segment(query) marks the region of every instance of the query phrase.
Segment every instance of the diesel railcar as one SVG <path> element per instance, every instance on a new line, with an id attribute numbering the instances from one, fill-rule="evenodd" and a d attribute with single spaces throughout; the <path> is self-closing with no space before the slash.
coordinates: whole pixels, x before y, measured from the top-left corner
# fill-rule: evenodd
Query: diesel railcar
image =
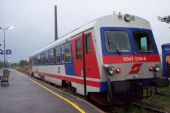
<path id="1" fill-rule="evenodd" d="M 104 104 L 122 102 L 142 99 L 144 97 L 143 93 L 145 89 L 146 91 L 145 96 L 148 96 L 152 94 L 151 87 L 157 85 L 161 79 L 159 78 L 162 76 L 161 69 L 161 61 L 150 25 L 148 21 L 140 17 L 135 16 L 127 14 L 115 14 L 113 15 L 105 16 L 97 19 L 73 31 L 53 42 L 49 44 L 37 51 L 30 55 L 30 74 L 37 77 L 55 84 L 59 85 L 68 84 L 75 88 L 77 93 L 82 94 L 80 95 L 88 96 L 100 104 Z"/>

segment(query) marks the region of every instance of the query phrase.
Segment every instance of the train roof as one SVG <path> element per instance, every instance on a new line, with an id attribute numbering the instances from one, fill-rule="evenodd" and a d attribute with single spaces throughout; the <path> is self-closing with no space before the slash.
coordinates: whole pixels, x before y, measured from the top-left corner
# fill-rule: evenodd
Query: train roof
<path id="1" fill-rule="evenodd" d="M 170 43 L 166 43 L 161 45 L 163 46 L 161 47 L 166 46 L 170 46 Z"/>
<path id="2" fill-rule="evenodd" d="M 78 28 L 63 36 L 58 39 L 59 40 L 54 41 L 40 49 L 32 54 L 30 55 L 33 56 L 42 52 L 46 51 L 51 48 L 56 47 L 56 45 L 61 43 L 72 37 L 74 37 L 74 36 L 79 34 L 85 31 L 93 28 L 104 27 L 126 27 L 137 28 L 150 29 L 150 26 L 148 21 L 140 17 L 135 16 L 131 15 L 134 18 L 131 18 L 136 20 L 136 23 L 134 20 L 134 22 L 132 21 L 131 23 L 134 23 L 129 25 L 129 22 L 125 21 L 121 21 L 124 20 L 125 15 L 119 14 L 113 14 L 115 15 L 110 15 L 101 17 L 90 22 L 86 24 L 85 25 Z"/>

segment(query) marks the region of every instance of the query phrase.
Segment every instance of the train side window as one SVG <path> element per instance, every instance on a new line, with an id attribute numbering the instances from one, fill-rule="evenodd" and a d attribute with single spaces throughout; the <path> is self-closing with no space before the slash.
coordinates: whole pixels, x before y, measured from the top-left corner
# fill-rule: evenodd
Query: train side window
<path id="1" fill-rule="evenodd" d="M 34 55 L 32 62 L 33 65 L 36 65 L 36 57 Z"/>
<path id="2" fill-rule="evenodd" d="M 37 59 L 35 55 L 34 57 L 34 65 L 38 64 L 37 63 L 37 60 L 35 59 Z"/>
<path id="3" fill-rule="evenodd" d="M 70 43 L 65 45 L 64 46 L 64 62 L 66 63 L 70 63 L 71 61 L 71 44 Z"/>
<path id="4" fill-rule="evenodd" d="M 39 55 L 36 55 L 35 58 L 35 65 L 39 65 Z"/>
<path id="5" fill-rule="evenodd" d="M 81 40 L 79 39 L 77 40 L 76 41 L 76 59 L 82 59 L 82 49 Z"/>
<path id="6" fill-rule="evenodd" d="M 140 41 L 141 45 L 141 49 L 142 47 L 144 51 L 147 51 L 147 38 L 146 37 L 142 37 Z"/>
<path id="7" fill-rule="evenodd" d="M 43 65 L 45 64 L 45 55 L 46 54 L 42 53 L 40 55 L 40 64 Z"/>
<path id="8" fill-rule="evenodd" d="M 29 64 L 32 64 L 32 57 L 29 57 Z"/>
<path id="9" fill-rule="evenodd" d="M 35 55 L 34 57 L 34 65 L 38 64 L 37 63 L 37 60 L 35 59 L 37 59 Z"/>
<path id="10" fill-rule="evenodd" d="M 32 65 L 34 65 L 34 57 L 32 57 L 31 60 L 30 60 Z"/>
<path id="11" fill-rule="evenodd" d="M 91 46 L 90 35 L 89 35 L 87 36 L 86 37 L 86 52 L 87 54 L 91 52 Z"/>
<path id="12" fill-rule="evenodd" d="M 56 62 L 57 64 L 61 64 L 61 48 L 59 47 L 57 48 L 56 49 Z"/>
<path id="13" fill-rule="evenodd" d="M 35 55 L 34 60 L 34 65 L 38 64 L 37 63 L 36 59 L 37 59 Z"/>
<path id="14" fill-rule="evenodd" d="M 40 65 L 40 54 L 38 54 L 37 57 L 37 65 Z"/>
<path id="15" fill-rule="evenodd" d="M 48 51 L 46 51 L 45 54 L 45 64 L 48 64 Z"/>
<path id="16" fill-rule="evenodd" d="M 54 50 L 52 49 L 50 50 L 49 51 L 49 56 L 50 64 L 54 64 Z"/>

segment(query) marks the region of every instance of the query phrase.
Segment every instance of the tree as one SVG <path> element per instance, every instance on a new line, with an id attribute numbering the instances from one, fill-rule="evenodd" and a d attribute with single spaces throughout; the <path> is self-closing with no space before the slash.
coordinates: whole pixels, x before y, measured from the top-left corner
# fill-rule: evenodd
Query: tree
<path id="1" fill-rule="evenodd" d="M 170 16 L 168 16 L 162 17 L 158 16 L 158 20 L 161 20 L 159 21 L 164 22 L 168 24 L 170 23 Z"/>
<path id="2" fill-rule="evenodd" d="M 24 66 L 28 65 L 29 64 L 27 60 L 22 60 L 19 62 L 19 66 L 23 67 Z"/>

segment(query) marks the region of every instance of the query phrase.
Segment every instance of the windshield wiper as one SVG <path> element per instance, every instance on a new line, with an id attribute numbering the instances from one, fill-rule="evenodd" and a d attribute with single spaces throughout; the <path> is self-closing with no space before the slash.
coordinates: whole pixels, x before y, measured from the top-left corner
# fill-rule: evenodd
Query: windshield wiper
<path id="1" fill-rule="evenodd" d="M 120 51 L 118 49 L 112 42 L 108 40 L 108 37 L 105 38 L 107 38 L 107 42 L 109 46 L 109 49 L 111 47 L 112 48 L 113 47 L 115 51 L 116 49 L 116 54 L 117 52 L 120 56 L 121 55 Z"/>

